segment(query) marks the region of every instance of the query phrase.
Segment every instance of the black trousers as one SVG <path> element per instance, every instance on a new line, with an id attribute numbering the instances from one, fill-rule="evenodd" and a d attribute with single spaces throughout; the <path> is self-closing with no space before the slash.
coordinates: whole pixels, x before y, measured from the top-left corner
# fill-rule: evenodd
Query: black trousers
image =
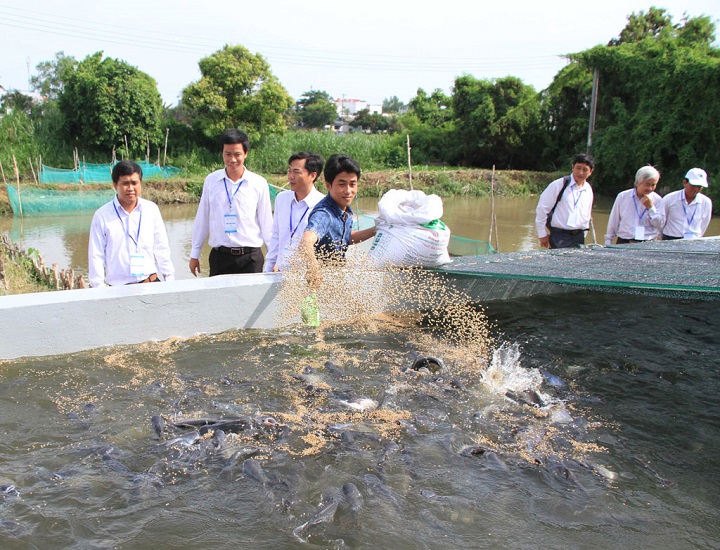
<path id="1" fill-rule="evenodd" d="M 551 249 L 581 247 L 585 242 L 585 232 L 582 230 L 566 230 L 552 227 L 550 228 L 549 243 Z"/>
<path id="2" fill-rule="evenodd" d="M 263 269 L 264 256 L 260 248 L 244 254 L 232 254 L 228 251 L 224 251 L 218 248 L 213 248 L 210 253 L 209 258 L 210 276 L 229 274 L 254 273 L 261 273 Z"/>

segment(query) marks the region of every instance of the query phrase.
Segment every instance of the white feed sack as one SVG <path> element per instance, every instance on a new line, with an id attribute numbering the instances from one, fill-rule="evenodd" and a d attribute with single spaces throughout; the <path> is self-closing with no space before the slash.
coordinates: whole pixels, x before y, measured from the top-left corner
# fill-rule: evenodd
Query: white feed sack
<path id="1" fill-rule="evenodd" d="M 436 195 L 427 195 L 421 191 L 389 190 L 380 200 L 378 204 L 379 214 L 377 222 L 377 232 L 369 253 L 379 267 L 390 265 L 398 265 L 428 267 L 443 265 L 451 261 L 448 252 L 448 245 L 450 237 L 450 231 L 440 219 L 443 214 L 442 199 Z"/>

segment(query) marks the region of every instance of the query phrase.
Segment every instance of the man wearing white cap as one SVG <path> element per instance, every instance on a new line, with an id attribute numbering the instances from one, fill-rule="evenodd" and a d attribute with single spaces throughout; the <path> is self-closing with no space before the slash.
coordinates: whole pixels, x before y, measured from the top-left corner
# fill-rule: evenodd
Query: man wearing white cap
<path id="1" fill-rule="evenodd" d="M 683 238 L 690 239 L 702 237 L 709 225 L 712 212 L 712 200 L 702 193 L 700 189 L 708 187 L 707 175 L 705 171 L 699 168 L 693 168 L 687 172 L 683 182 L 684 189 L 669 193 L 662 200 L 666 221 L 662 233 L 663 240 L 679 239 Z"/>

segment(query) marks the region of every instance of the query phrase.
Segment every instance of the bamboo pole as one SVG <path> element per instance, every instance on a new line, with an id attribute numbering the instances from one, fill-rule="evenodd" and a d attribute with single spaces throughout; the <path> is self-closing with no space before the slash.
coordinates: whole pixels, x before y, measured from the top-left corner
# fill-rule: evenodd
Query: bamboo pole
<path id="1" fill-rule="evenodd" d="M 493 165 L 493 169 L 491 177 L 491 203 L 490 222 L 488 240 L 488 245 L 492 246 L 492 241 L 494 221 L 495 204 L 494 199 L 494 177 L 495 165 Z"/>
<path id="2" fill-rule="evenodd" d="M 7 185 L 7 183 L 3 167 L 1 161 L 0 163 L 0 172 L 2 173 L 3 183 Z"/>
<path id="3" fill-rule="evenodd" d="M 406 134 L 407 142 L 407 152 L 408 162 L 409 184 L 411 192 L 413 190 L 412 175 L 411 156 L 411 152 L 410 139 L 409 134 Z"/>
<path id="4" fill-rule="evenodd" d="M 149 134 L 146 133 L 146 162 L 149 163 L 150 147 Z"/>
<path id="5" fill-rule="evenodd" d="M 166 133 L 164 149 L 163 162 L 163 166 L 166 166 L 167 160 L 167 148 L 169 133 L 169 128 L 170 127 L 166 128 Z"/>
<path id="6" fill-rule="evenodd" d="M 28 158 L 31 170 L 32 176 L 33 174 L 33 179 L 36 185 L 38 184 L 38 181 L 33 163 L 31 158 Z"/>
<path id="7" fill-rule="evenodd" d="M 16 178 L 17 186 L 18 201 L 19 211 L 21 219 L 23 218 L 23 213 L 21 197 L 20 179 L 19 172 L 16 159 L 14 153 L 12 156 L 14 166 L 14 170 Z"/>
<path id="8" fill-rule="evenodd" d="M 125 154 L 128 158 L 129 159 L 130 157 L 128 143 L 127 135 L 125 133 L 124 137 L 125 147 Z M 124 156 L 123 159 L 124 161 Z"/>
<path id="9" fill-rule="evenodd" d="M 496 252 L 499 252 L 499 241 L 498 232 L 497 213 L 494 207 L 494 193 L 493 196 L 493 221 L 495 236 L 495 248 Z M 491 178 L 491 182 L 494 190 L 494 183 L 495 165 L 493 165 L 493 170 Z"/>

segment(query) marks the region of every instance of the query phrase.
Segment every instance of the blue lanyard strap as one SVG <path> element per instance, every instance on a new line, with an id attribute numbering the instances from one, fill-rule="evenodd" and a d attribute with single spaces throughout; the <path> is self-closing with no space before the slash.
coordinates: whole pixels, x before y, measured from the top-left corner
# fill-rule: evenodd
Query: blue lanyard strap
<path id="1" fill-rule="evenodd" d="M 292 239 L 300 224 L 309 210 L 309 206 L 306 207 L 305 211 L 304 211 L 295 227 L 293 229 L 293 203 L 291 203 L 290 214 L 290 226 L 289 224 L 290 232 L 290 238 Z"/>
<path id="2" fill-rule="evenodd" d="M 638 214 L 638 219 L 641 221 L 643 217 L 648 210 L 649 209 L 645 208 L 641 215 L 640 213 L 637 204 L 636 199 L 636 195 L 634 192 L 632 196 L 635 209 L 637 216 Z"/>
<path id="3" fill-rule="evenodd" d="M 580 189 L 579 188 L 577 197 L 576 199 L 574 193 L 572 193 L 574 200 L 573 208 L 576 208 L 579 201 L 582 195 L 582 192 L 586 190 L 584 189 Z"/>
<path id="4" fill-rule="evenodd" d="M 127 228 L 124 224 L 117 208 L 113 200 L 113 206 L 115 210 L 117 216 L 123 226 L 125 230 L 126 235 L 132 240 L 135 245 L 136 249 L 138 248 L 139 238 L 142 219 L 142 210 L 140 210 L 140 214 L 138 223 L 137 232 L 136 238 L 133 238 L 129 231 L 130 217 L 128 213 L 128 219 Z"/>
<path id="5" fill-rule="evenodd" d="M 682 193 L 680 198 L 682 207 L 684 212 L 685 218 L 688 224 L 688 228 L 691 228 L 699 203 L 696 203 L 691 217 L 688 221 L 687 216 L 687 210 L 685 206 L 685 202 L 686 202 L 685 198 L 684 193 Z"/>
<path id="6" fill-rule="evenodd" d="M 225 177 L 223 177 L 223 180 L 227 198 L 231 209 L 232 209 L 233 199 L 234 199 L 242 184 L 245 180 L 244 179 L 239 182 L 231 198 L 227 185 L 227 182 Z"/>

